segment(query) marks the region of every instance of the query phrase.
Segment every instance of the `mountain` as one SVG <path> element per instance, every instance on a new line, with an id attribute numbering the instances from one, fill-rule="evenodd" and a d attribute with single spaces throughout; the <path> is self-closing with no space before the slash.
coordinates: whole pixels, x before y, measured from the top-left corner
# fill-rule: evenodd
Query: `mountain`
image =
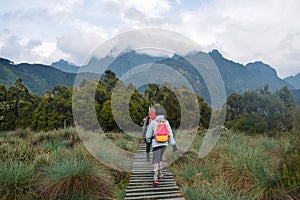
<path id="1" fill-rule="evenodd" d="M 291 90 L 298 87 L 290 80 L 298 80 L 300 73 L 294 77 L 289 77 L 283 80 L 278 77 L 276 71 L 271 66 L 259 61 L 244 65 L 224 58 L 218 50 L 214 50 L 208 53 L 202 52 L 194 52 L 184 56 L 180 56 L 175 53 L 172 57 L 162 56 L 151 56 L 146 54 L 142 54 L 135 51 L 130 51 L 124 52 L 115 58 L 110 56 L 105 57 L 100 59 L 93 57 L 87 65 L 79 67 L 64 60 L 60 60 L 54 63 L 50 66 L 38 64 L 15 64 L 11 61 L 0 57 L 0 84 L 4 84 L 8 86 L 12 85 L 15 79 L 19 77 L 23 79 L 25 85 L 29 88 L 31 92 L 38 94 L 42 94 L 45 89 L 50 89 L 57 85 L 64 85 L 69 86 L 73 85 L 77 73 L 84 74 L 83 78 L 88 79 L 93 79 L 98 78 L 96 74 L 103 74 L 105 70 L 109 69 L 115 72 L 116 76 L 119 78 L 135 67 L 149 64 L 153 67 L 164 65 L 172 68 L 183 76 L 193 87 L 196 93 L 200 94 L 209 104 L 210 100 L 209 92 L 204 77 L 195 68 L 189 61 L 194 60 L 199 61 L 200 67 L 205 67 L 207 63 L 200 62 L 206 62 L 204 58 L 209 57 L 215 64 L 220 73 L 225 87 L 226 95 L 228 96 L 233 93 L 242 93 L 246 91 L 258 88 L 263 88 L 267 83 L 271 91 L 287 86 Z"/>
<path id="2" fill-rule="evenodd" d="M 294 101 L 294 102 L 300 106 L 300 89 L 296 89 L 298 90 L 291 90 L 291 94 L 293 95 Z"/>
<path id="3" fill-rule="evenodd" d="M 300 73 L 296 74 L 298 75 L 286 77 L 284 80 L 295 87 L 295 89 L 300 89 Z"/>
<path id="4" fill-rule="evenodd" d="M 61 59 L 61 60 L 52 63 L 51 66 L 64 72 L 71 73 L 77 73 L 80 67 L 73 64 L 65 60 Z"/>
<path id="5" fill-rule="evenodd" d="M 13 62 L 3 58 L 0 58 L 0 84 L 4 84 L 8 87 L 12 86 L 15 80 L 19 77 L 23 80 L 24 85 L 28 88 L 30 92 L 40 95 L 42 95 L 45 89 L 53 89 L 57 85 L 73 86 L 75 78 L 75 74 L 63 72 L 50 66 L 39 64 L 30 64 L 24 63 L 15 65 Z"/>
<path id="6" fill-rule="evenodd" d="M 119 78 L 134 67 L 145 64 L 154 63 L 165 58 L 166 57 L 156 57 L 150 56 L 146 54 L 140 54 L 133 50 L 132 51 L 124 52 L 119 55 L 115 58 L 110 56 L 107 56 L 103 58 L 98 59 L 94 57 L 91 58 L 88 64 L 81 67 L 80 71 L 83 72 L 88 72 L 102 74 L 104 73 L 104 67 L 106 71 L 107 70 L 112 70 L 116 75 Z"/>
<path id="7" fill-rule="evenodd" d="M 137 66 L 141 66 L 144 64 L 152 64 L 152 67 L 163 65 L 171 67 L 182 74 L 189 82 L 193 87 L 196 93 L 200 94 L 209 104 L 210 100 L 209 91 L 202 76 L 188 60 L 194 60 L 202 62 L 209 55 L 216 65 L 224 82 L 226 94 L 228 96 L 233 93 L 239 93 L 258 88 L 262 88 L 266 85 L 268 85 L 271 91 L 287 86 L 290 89 L 295 89 L 292 85 L 279 78 L 275 70 L 271 66 L 259 61 L 247 64 L 246 66 L 224 58 L 218 50 L 214 50 L 208 53 L 200 52 L 195 52 L 184 56 L 174 55 L 171 57 L 155 57 L 144 54 L 140 54 L 134 51 L 125 52 L 114 58 L 108 56 L 100 59 L 94 58 L 91 59 L 88 65 L 84 66 L 83 71 L 98 71 L 102 74 L 104 69 L 99 70 L 101 68 L 110 69 L 115 72 L 118 78 L 122 77 L 127 72 Z"/>
<path id="8" fill-rule="evenodd" d="M 217 66 L 221 74 L 222 78 L 224 82 L 227 95 L 229 95 L 234 92 L 241 93 L 247 90 L 264 87 L 266 84 L 269 85 L 269 89 L 273 91 L 280 88 L 286 86 L 290 89 L 294 88 L 292 85 L 279 78 L 275 70 L 275 69 L 264 63 L 259 61 L 253 63 L 249 63 L 244 66 L 244 65 L 229 60 L 223 57 L 217 50 L 213 50 L 213 51 L 209 53 L 213 60 Z"/>

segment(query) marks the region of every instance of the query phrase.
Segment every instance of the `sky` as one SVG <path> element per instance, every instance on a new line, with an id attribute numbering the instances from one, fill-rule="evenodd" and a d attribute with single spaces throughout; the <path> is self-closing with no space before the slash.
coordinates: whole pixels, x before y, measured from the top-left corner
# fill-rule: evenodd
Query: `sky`
<path id="1" fill-rule="evenodd" d="M 299 10 L 300 4 L 299 0 L 213 0 L 153 0 L 149 1 L 143 0 L 41 0 L 9 0 L 0 0 L 0 56 L 17 63 L 23 62 L 48 64 L 63 59 L 78 65 L 82 65 L 86 57 L 103 42 L 124 32 L 142 28 L 152 27 L 175 31 L 193 40 L 206 52 L 216 49 L 226 58 L 245 65 L 250 62 L 261 61 L 276 69 L 279 77 L 284 78 L 291 75 L 295 75 L 300 72 L 300 14 Z"/>

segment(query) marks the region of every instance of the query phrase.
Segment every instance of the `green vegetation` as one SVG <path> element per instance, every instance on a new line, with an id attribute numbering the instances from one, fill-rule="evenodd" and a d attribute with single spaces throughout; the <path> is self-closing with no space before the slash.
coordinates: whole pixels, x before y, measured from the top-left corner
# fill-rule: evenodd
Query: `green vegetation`
<path id="1" fill-rule="evenodd" d="M 143 97 L 131 83 L 127 86 L 117 79 L 115 75 L 112 71 L 108 70 L 98 82 L 94 81 L 83 81 L 78 88 L 62 86 L 56 86 L 51 90 L 45 90 L 42 97 L 37 96 L 30 93 L 19 77 L 15 82 L 8 90 L 4 85 L 0 85 L 0 131 L 6 131 L 29 128 L 35 131 L 48 131 L 65 128 L 73 127 L 74 123 L 72 105 L 73 89 L 80 92 L 75 92 L 75 104 L 76 113 L 81 116 L 78 125 L 83 125 L 86 130 L 96 130 L 99 121 L 102 129 L 106 132 L 121 131 L 114 119 L 111 108 L 112 104 L 111 98 L 113 89 L 117 83 L 121 93 L 118 93 L 113 99 L 118 108 L 115 115 L 120 117 L 119 121 L 123 122 L 125 130 L 133 130 L 134 128 L 126 124 L 127 117 L 122 118 L 122 110 L 128 110 L 128 101 L 124 102 L 128 98 L 130 115 L 135 124 L 139 125 L 148 112 L 148 107 L 156 103 L 160 104 L 165 107 L 168 115 L 168 119 L 174 128 L 179 128 L 181 116 L 180 106 L 177 97 L 178 95 L 184 98 L 181 102 L 190 102 L 185 100 L 190 98 L 193 94 L 186 88 L 172 88 L 166 83 L 160 87 L 150 84 Z M 211 113 L 211 109 L 204 101 L 202 97 L 198 96 L 198 105 L 201 118 L 199 123 L 202 128 L 207 128 L 209 123 Z M 85 110 L 87 102 L 91 103 L 95 107 L 98 122 L 93 121 L 93 115 Z M 196 116 L 194 111 L 184 119 L 188 126 L 193 126 L 188 123 Z M 187 110 L 192 105 L 181 105 Z M 95 90 L 95 95 L 93 96 L 93 90 Z"/>
<path id="2" fill-rule="evenodd" d="M 226 107 L 227 110 L 226 125 L 229 128 L 243 132 L 256 134 L 257 133 L 265 134 L 269 135 L 278 132 L 291 131 L 293 127 L 294 116 L 294 112 L 297 108 L 293 100 L 293 97 L 287 88 L 285 87 L 272 93 L 268 91 L 268 86 L 266 86 L 262 89 L 258 89 L 253 91 L 249 91 L 242 94 L 233 94 L 228 97 Z"/>
<path id="3" fill-rule="evenodd" d="M 123 99 L 128 99 L 130 115 L 135 124 L 139 124 L 146 115 L 149 106 L 158 103 L 166 109 L 168 120 L 175 131 L 183 122 L 185 130 L 194 127 L 191 123 L 198 113 L 191 112 L 181 122 L 181 109 L 191 107 L 187 100 L 193 97 L 187 88 L 171 88 L 169 84 L 165 82 L 161 87 L 150 83 L 142 96 L 132 84 L 126 85 L 118 80 L 112 71 L 107 71 L 99 81 L 85 81 L 78 87 L 57 86 L 50 90 L 46 90 L 41 97 L 31 94 L 25 86 L 20 78 L 16 79 L 15 85 L 7 89 L 4 85 L 0 85 L 0 132 L 0 195 L 0 199 L 99 199 L 99 195 L 105 199 L 123 199 L 129 179 L 129 174 L 121 172 L 95 160 L 83 146 L 74 126 L 72 108 L 72 90 L 81 90 L 75 103 L 81 118 L 76 125 L 89 124 L 84 127 L 93 132 L 97 126 L 91 122 L 92 116 L 84 111 L 85 104 L 93 102 L 99 124 L 105 132 L 103 136 L 118 147 L 126 151 L 135 152 L 139 146 L 139 139 L 121 131 L 113 118 L 111 106 L 115 102 L 118 106 L 117 114 L 126 126 L 126 121 L 122 116 L 121 108 L 128 108 L 128 103 L 124 103 Z M 186 199 L 300 199 L 300 111 L 286 87 L 270 93 L 267 86 L 263 88 L 246 92 L 242 94 L 233 94 L 228 97 L 227 104 L 223 107 L 227 112 L 225 125 L 230 131 L 223 132 L 216 146 L 205 158 L 200 159 L 198 153 L 203 141 L 203 136 L 209 125 L 212 110 L 204 101 L 202 97 L 196 96 L 201 117 L 199 123 L 200 127 L 199 132 L 189 150 L 180 158 L 172 163 L 171 167 Z M 117 85 L 123 90 L 112 100 L 112 90 Z M 96 85 L 95 96 L 89 94 Z M 111 158 L 111 151 L 103 157 Z M 127 130 L 135 129 L 128 125 Z M 181 102 L 177 97 L 182 97 Z"/>
<path id="4" fill-rule="evenodd" d="M 26 138 L 21 134 L 20 130 L 6 133 L 0 136 L 0 199 L 76 199 L 99 199 L 99 197 L 104 199 L 115 198 L 123 195 L 129 180 L 129 174 L 112 169 L 96 160 L 85 149 L 79 139 L 77 141 L 78 136 L 75 129 L 65 129 L 46 132 L 36 132 L 26 131 Z M 128 141 L 124 144 L 127 150 L 136 151 L 138 147 L 138 142 L 127 136 L 125 136 L 120 133 L 109 134 L 109 138 L 116 143 Z"/>
<path id="5" fill-rule="evenodd" d="M 172 163 L 171 170 L 175 173 L 176 179 L 182 190 L 186 199 L 282 199 L 296 199 L 300 197 L 300 187 L 299 189 L 300 179 L 299 172 L 300 162 L 294 158 L 300 159 L 299 152 L 291 156 L 289 152 L 294 151 L 296 136 L 291 134 L 282 136 L 275 138 L 270 138 L 261 135 L 255 136 L 228 132 L 222 135 L 217 144 L 207 157 L 200 159 L 197 154 L 198 146 L 198 142 L 202 143 L 203 135 L 198 135 L 190 149 L 179 159 Z"/>

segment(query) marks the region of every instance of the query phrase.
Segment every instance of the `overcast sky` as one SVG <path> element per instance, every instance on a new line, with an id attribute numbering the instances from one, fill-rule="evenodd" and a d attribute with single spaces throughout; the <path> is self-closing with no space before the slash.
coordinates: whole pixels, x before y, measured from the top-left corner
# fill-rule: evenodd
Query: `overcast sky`
<path id="1" fill-rule="evenodd" d="M 300 0 L 253 0 L 249 1 L 233 0 L 148 0 L 63 0 L 26 0 L 0 0 L 1 4 L 0 11 L 0 56 L 11 60 L 17 63 L 22 62 L 49 64 L 60 59 L 64 59 L 79 65 L 83 64 L 84 60 L 92 50 L 104 41 L 126 31 L 141 28 L 152 27 L 168 29 L 182 34 L 198 43 L 206 53 L 216 48 L 227 58 L 243 64 L 260 60 L 270 65 L 277 70 L 278 75 L 282 78 L 290 75 L 294 75 L 300 72 L 300 11 Z"/>

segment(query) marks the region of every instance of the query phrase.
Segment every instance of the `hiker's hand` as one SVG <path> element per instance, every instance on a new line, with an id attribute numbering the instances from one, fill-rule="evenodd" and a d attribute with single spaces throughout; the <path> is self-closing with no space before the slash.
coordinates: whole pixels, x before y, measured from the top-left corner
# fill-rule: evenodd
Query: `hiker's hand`
<path id="1" fill-rule="evenodd" d="M 176 152 L 178 150 L 176 145 L 173 145 L 173 152 Z"/>

